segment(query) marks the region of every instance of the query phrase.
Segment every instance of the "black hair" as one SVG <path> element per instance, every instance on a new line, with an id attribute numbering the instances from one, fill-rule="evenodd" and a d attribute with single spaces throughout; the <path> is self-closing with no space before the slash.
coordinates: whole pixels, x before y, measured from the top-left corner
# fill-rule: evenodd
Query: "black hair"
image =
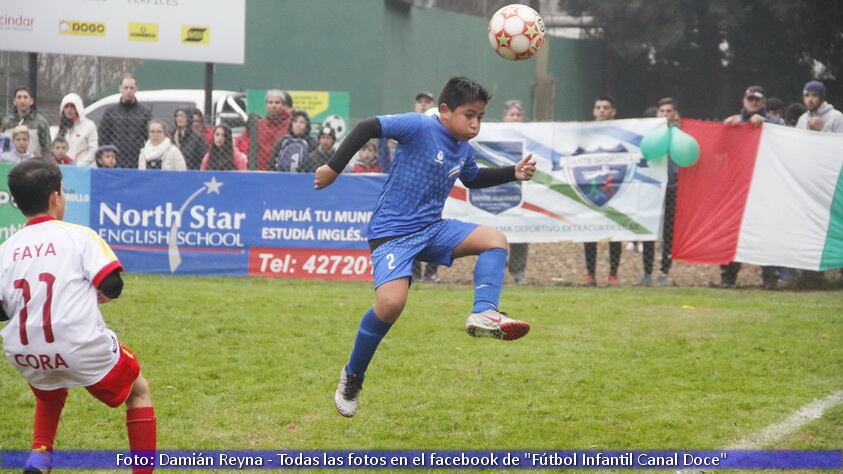
<path id="1" fill-rule="evenodd" d="M 672 97 L 667 97 L 660 99 L 657 103 L 657 107 L 660 107 L 664 105 L 672 105 L 673 108 L 677 111 L 679 111 L 678 101 Z"/>
<path id="2" fill-rule="evenodd" d="M 312 124 L 309 116 L 307 112 L 302 110 L 293 112 L 290 121 L 290 136 L 293 136 L 292 129 L 292 123 L 299 117 L 303 117 L 306 121 L 306 125 L 305 130 L 302 137 L 296 137 L 299 138 L 306 138 L 310 136 Z"/>
<path id="3" fill-rule="evenodd" d="M 18 92 L 22 91 L 26 91 L 29 96 L 32 97 L 32 93 L 28 86 L 20 86 L 15 89 L 13 94 L 12 97 L 16 96 Z"/>
<path id="4" fill-rule="evenodd" d="M 8 183 L 9 189 L 20 211 L 27 216 L 43 213 L 49 211 L 49 200 L 52 193 L 57 192 L 61 193 L 62 185 L 62 175 L 58 166 L 49 160 L 31 159 L 22 162 L 13 167 L 8 175 Z"/>
<path id="5" fill-rule="evenodd" d="M 795 126 L 797 123 L 801 115 L 805 113 L 807 109 L 802 103 L 795 102 L 788 105 L 785 109 L 783 116 L 786 124 L 790 126 Z"/>
<path id="6" fill-rule="evenodd" d="M 232 129 L 223 123 L 214 127 L 214 135 L 218 128 L 223 129 L 224 138 L 222 147 L 218 147 L 213 139 L 209 151 L 209 157 L 206 170 L 234 170 Z"/>
<path id="7" fill-rule="evenodd" d="M 604 95 L 598 95 L 595 99 L 595 103 L 599 101 L 605 101 L 609 102 L 612 108 L 616 108 L 616 104 L 615 100 L 613 96 L 606 94 L 602 94 Z"/>
<path id="8" fill-rule="evenodd" d="M 784 111 L 784 105 L 781 99 L 774 97 L 767 98 L 766 107 L 768 111 Z"/>
<path id="9" fill-rule="evenodd" d="M 472 102 L 479 101 L 487 103 L 491 100 L 491 96 L 489 92 L 477 82 L 469 78 L 460 76 L 456 76 L 449 79 L 439 94 L 439 104 L 446 104 L 451 111 L 462 105 Z"/>

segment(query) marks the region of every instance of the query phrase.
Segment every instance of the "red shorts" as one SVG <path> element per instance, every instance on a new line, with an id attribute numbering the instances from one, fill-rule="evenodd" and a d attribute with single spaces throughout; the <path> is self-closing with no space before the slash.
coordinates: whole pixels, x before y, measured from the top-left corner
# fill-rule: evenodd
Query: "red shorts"
<path id="1" fill-rule="evenodd" d="M 90 394 L 100 401 L 113 408 L 122 405 L 130 394 L 134 383 L 140 372 L 140 365 L 134 353 L 128 348 L 120 344 L 120 357 L 115 365 L 100 381 L 93 385 L 85 387 Z M 37 399 L 48 400 L 53 400 L 68 391 L 64 388 L 47 391 L 30 386 Z"/>

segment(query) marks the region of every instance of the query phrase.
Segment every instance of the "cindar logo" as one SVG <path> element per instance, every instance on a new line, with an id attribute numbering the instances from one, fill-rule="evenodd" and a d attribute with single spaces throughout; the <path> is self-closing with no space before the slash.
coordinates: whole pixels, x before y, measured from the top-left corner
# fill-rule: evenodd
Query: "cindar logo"
<path id="1" fill-rule="evenodd" d="M 207 45 L 210 41 L 210 27 L 206 26 L 186 25 L 182 25 L 181 32 L 182 43 L 187 44 L 198 44 Z"/>

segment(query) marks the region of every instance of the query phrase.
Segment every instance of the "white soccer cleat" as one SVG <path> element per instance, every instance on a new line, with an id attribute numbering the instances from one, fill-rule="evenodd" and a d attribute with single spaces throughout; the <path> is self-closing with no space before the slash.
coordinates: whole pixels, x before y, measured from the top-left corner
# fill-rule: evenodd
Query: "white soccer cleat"
<path id="1" fill-rule="evenodd" d="M 341 370 L 340 379 L 336 390 L 334 399 L 336 409 L 340 415 L 349 418 L 354 416 L 357 410 L 359 394 L 362 389 L 363 378 L 355 374 L 349 377 L 344 366 Z"/>
<path id="2" fill-rule="evenodd" d="M 491 337 L 504 340 L 514 340 L 522 337 L 529 332 L 530 327 L 527 322 L 516 320 L 508 317 L 503 313 L 491 309 L 478 313 L 474 313 L 470 314 L 466 322 L 466 331 L 470 336 L 477 337 Z"/>

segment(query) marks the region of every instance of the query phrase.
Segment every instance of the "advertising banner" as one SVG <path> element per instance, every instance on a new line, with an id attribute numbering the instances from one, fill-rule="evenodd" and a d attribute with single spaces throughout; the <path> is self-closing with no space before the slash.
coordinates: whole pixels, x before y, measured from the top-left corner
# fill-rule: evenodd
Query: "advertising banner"
<path id="1" fill-rule="evenodd" d="M 371 280 L 371 264 L 365 232 L 387 175 L 341 175 L 332 186 L 315 192 L 311 173 L 110 170 L 63 166 L 67 210 L 65 220 L 91 227 L 115 250 L 127 271 L 140 273 L 246 275 L 277 277 Z M 512 242 L 536 242 L 622 240 L 653 240 L 659 238 L 667 173 L 666 160 L 644 161 L 637 147 L 643 133 L 666 124 L 658 118 L 581 124 L 484 124 L 481 135 L 471 142 L 481 166 L 509 166 L 529 152 L 537 159 L 539 169 L 533 182 L 516 182 L 485 189 L 468 190 L 458 182 L 445 205 L 444 216 L 501 228 Z M 5 190 L 0 189 L 0 237 L 4 240 L 26 222 Z M 5 186 L 9 165 L 0 166 L 0 179 Z"/>
<path id="2" fill-rule="evenodd" d="M 538 171 L 531 182 L 516 182 L 485 189 L 470 190 L 460 186 L 455 187 L 446 205 L 444 216 L 496 227 L 506 234 L 511 242 L 600 241 L 647 241 L 660 239 L 668 167 L 666 158 L 652 161 L 645 161 L 638 147 L 643 134 L 665 125 L 665 119 L 632 119 L 601 122 L 573 123 L 484 123 L 480 133 L 471 143 L 479 163 L 494 167 L 511 166 L 529 153 L 537 160 Z"/>
<path id="3" fill-rule="evenodd" d="M 0 42 L 4 50 L 66 54 L 240 64 L 244 64 L 245 36 L 245 0 L 171 0 L 143 1 L 109 0 L 4 0 L 0 6 Z"/>
<path id="4" fill-rule="evenodd" d="M 147 273 L 256 275 L 304 278 L 370 279 L 370 263 L 365 231 L 384 180 L 382 176 L 364 176 L 342 177 L 329 188 L 318 192 L 313 190 L 313 175 L 251 172 L 141 172 L 133 170 L 94 170 L 91 179 L 90 226 L 113 248 L 128 271 Z"/>

